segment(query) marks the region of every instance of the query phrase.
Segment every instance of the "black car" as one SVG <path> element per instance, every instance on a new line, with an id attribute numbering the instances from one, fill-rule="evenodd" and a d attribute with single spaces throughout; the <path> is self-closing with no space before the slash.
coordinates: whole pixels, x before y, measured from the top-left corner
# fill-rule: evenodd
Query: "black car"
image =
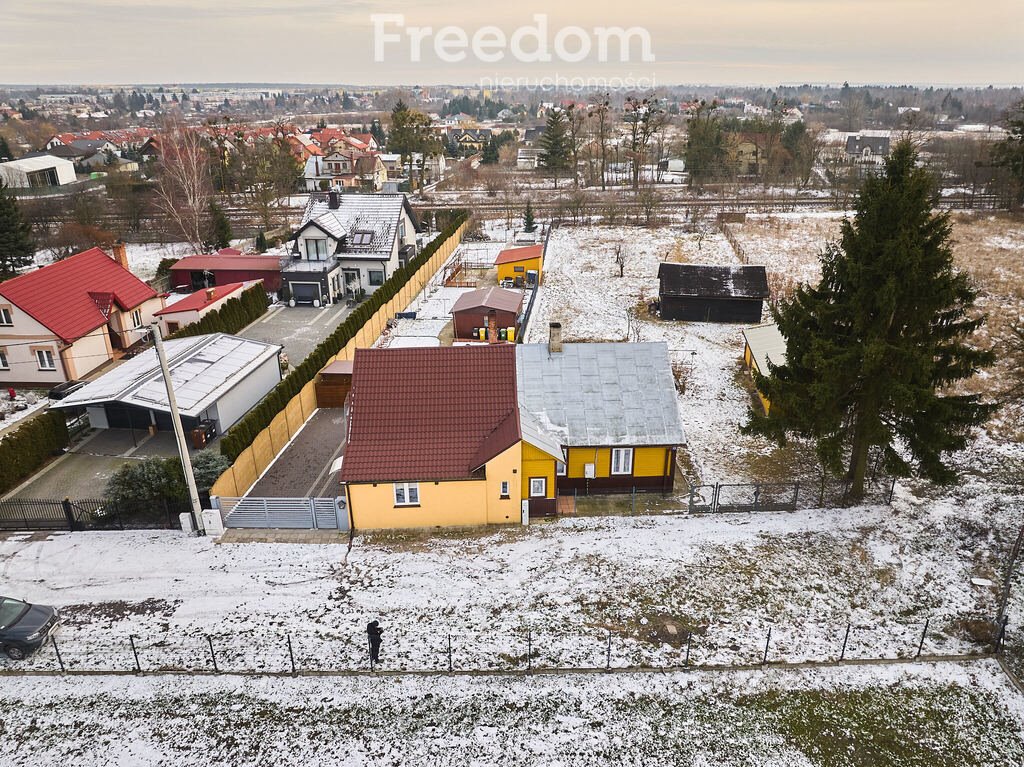
<path id="1" fill-rule="evenodd" d="M 29 654 L 39 649 L 59 625 L 59 615 L 56 609 L 48 606 L 34 605 L 12 598 L 0 596 L 0 646 L 8 657 L 14 660 L 22 660 Z"/>
<path id="2" fill-rule="evenodd" d="M 48 393 L 48 398 L 54 400 L 61 400 L 69 396 L 74 392 L 87 385 L 87 382 L 76 380 L 69 380 L 55 386 Z"/>

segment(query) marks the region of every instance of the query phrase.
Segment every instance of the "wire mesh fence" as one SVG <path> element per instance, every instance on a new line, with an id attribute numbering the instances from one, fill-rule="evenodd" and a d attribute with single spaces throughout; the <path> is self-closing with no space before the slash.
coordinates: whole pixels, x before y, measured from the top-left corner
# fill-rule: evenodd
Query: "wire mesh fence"
<path id="1" fill-rule="evenodd" d="M 386 628 L 378 662 L 371 662 L 368 634 L 355 628 L 339 633 L 188 634 L 169 632 L 151 636 L 101 636 L 84 632 L 59 632 L 31 656 L 21 662 L 1 661 L 0 669 L 103 673 L 152 673 L 169 672 L 266 674 L 345 673 L 380 670 L 396 673 L 476 672 L 481 673 L 556 670 L 723 668 L 780 664 L 904 660 L 920 657 L 955 657 L 991 654 L 999 644 L 1000 630 L 989 616 L 957 616 L 913 621 L 898 619 L 875 623 L 831 620 L 791 626 L 769 622 L 734 624 L 723 621 L 688 630 L 668 624 L 640 631 L 584 627 L 577 632 L 527 627 L 511 632 L 408 632 Z"/>

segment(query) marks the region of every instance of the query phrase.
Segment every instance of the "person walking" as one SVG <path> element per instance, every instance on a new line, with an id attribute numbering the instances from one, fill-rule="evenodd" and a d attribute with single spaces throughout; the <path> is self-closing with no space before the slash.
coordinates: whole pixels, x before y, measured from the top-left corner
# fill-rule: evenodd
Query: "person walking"
<path id="1" fill-rule="evenodd" d="M 371 670 L 373 670 L 375 664 L 379 662 L 380 646 L 381 648 L 383 630 L 376 619 L 367 624 L 366 630 L 368 637 Z"/>

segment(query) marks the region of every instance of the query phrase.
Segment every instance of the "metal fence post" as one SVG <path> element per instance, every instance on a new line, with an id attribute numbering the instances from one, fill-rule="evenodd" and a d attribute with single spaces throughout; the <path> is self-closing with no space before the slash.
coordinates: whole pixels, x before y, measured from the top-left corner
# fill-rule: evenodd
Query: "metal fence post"
<path id="1" fill-rule="evenodd" d="M 527 632 L 527 670 L 528 672 L 532 670 L 532 634 L 530 629 L 528 627 Z"/>
<path id="2" fill-rule="evenodd" d="M 58 661 L 61 672 L 65 672 L 65 666 L 54 636 L 51 634 L 50 639 Z"/>
<path id="3" fill-rule="evenodd" d="M 611 631 L 607 630 L 606 662 L 606 670 L 610 670 L 611 655 L 612 643 Z"/>
<path id="4" fill-rule="evenodd" d="M 636 489 L 633 485 L 631 492 L 631 514 L 635 514 L 636 510 Z"/>
<path id="5" fill-rule="evenodd" d="M 137 648 L 134 640 L 136 636 L 132 635 L 129 635 L 129 639 L 132 652 L 133 653 L 136 670 L 136 672 L 141 674 L 141 668 Z"/>
<path id="6" fill-rule="evenodd" d="M 800 482 L 798 479 L 795 483 L 793 501 L 792 505 L 794 510 L 798 508 L 799 496 L 800 486 Z"/>
<path id="7" fill-rule="evenodd" d="M 213 668 L 215 673 L 219 673 L 219 669 L 216 658 L 214 647 L 211 636 L 207 635 L 206 639 L 207 637 L 212 662 Z"/>
<path id="8" fill-rule="evenodd" d="M 689 667 L 690 663 L 690 651 L 691 647 L 692 631 L 687 631 L 686 646 L 684 666 Z"/>
<path id="9" fill-rule="evenodd" d="M 820 486 L 818 507 L 820 508 L 824 506 L 825 483 L 826 481 L 825 476 L 826 475 L 822 474 Z"/>
<path id="10" fill-rule="evenodd" d="M 71 502 L 69 498 L 66 497 L 61 503 L 62 509 L 66 519 L 69 531 L 73 532 L 75 529 L 75 520 Z M 26 521 L 26 528 L 27 526 L 27 519 Z"/>
<path id="11" fill-rule="evenodd" d="M 923 646 L 925 641 L 929 625 L 930 619 L 926 617 L 926 621 L 924 627 L 919 643 L 915 658 L 919 658 L 923 650 Z"/>
<path id="12" fill-rule="evenodd" d="M 296 674 L 296 668 L 294 655 L 292 643 L 291 639 L 290 634 L 287 634 L 286 637 L 290 663 L 291 667 L 291 672 L 294 677 Z"/>
<path id="13" fill-rule="evenodd" d="M 1008 620 L 1007 616 L 1004 615 L 1001 620 L 996 638 L 994 650 L 996 655 L 1000 654 L 1002 651 Z"/>
<path id="14" fill-rule="evenodd" d="M 887 505 L 891 505 L 893 499 L 895 487 L 897 480 L 895 476 L 892 480 L 888 496 Z"/>
<path id="15" fill-rule="evenodd" d="M 846 628 L 840 656 L 839 660 L 842 661 L 844 660 L 851 628 L 851 624 L 848 622 Z"/>
<path id="16" fill-rule="evenodd" d="M 447 636 L 447 645 L 448 667 L 448 671 L 451 672 L 453 671 L 453 666 L 452 643 L 451 636 L 450 632 Z"/>
<path id="17" fill-rule="evenodd" d="M 765 644 L 764 654 L 763 655 L 762 666 L 767 664 L 767 662 L 769 647 L 772 631 L 771 627 L 769 627 Z"/>

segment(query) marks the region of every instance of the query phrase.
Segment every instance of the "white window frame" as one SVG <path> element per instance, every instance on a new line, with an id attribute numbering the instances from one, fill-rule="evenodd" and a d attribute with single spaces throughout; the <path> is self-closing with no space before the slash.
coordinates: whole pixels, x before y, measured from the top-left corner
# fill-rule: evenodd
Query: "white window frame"
<path id="1" fill-rule="evenodd" d="M 311 261 L 318 261 L 327 260 L 328 242 L 326 238 L 305 238 L 305 259 Z"/>
<path id="2" fill-rule="evenodd" d="M 4 307 L 0 307 L 0 326 L 13 326 L 13 319 L 11 309 L 5 305 Z"/>
<path id="3" fill-rule="evenodd" d="M 500 495 L 502 498 L 506 498 L 510 497 L 510 482 L 506 480 L 502 480 L 500 484 Z"/>
<path id="4" fill-rule="evenodd" d="M 556 461 L 556 465 L 555 472 L 556 476 L 567 476 L 567 465 L 566 461 Z"/>
<path id="5" fill-rule="evenodd" d="M 610 472 L 613 475 L 631 475 L 633 467 L 633 448 L 613 448 L 611 453 Z"/>
<path id="6" fill-rule="evenodd" d="M 395 482 L 393 486 L 394 505 L 397 507 L 404 506 L 420 506 L 420 500 L 418 482 Z"/>
<path id="7" fill-rule="evenodd" d="M 35 349 L 35 355 L 39 371 L 52 371 L 56 370 L 56 361 L 52 349 Z"/>
<path id="8" fill-rule="evenodd" d="M 529 480 L 530 498 L 547 498 L 547 477 L 531 477 Z"/>
<path id="9" fill-rule="evenodd" d="M 372 245 L 373 237 L 373 231 L 369 230 L 353 230 L 351 237 L 351 242 L 354 247 L 366 247 Z"/>
<path id="10" fill-rule="evenodd" d="M 4 347 L 0 347 L 0 370 L 10 370 L 10 364 L 7 353 L 7 349 Z"/>
<path id="11" fill-rule="evenodd" d="M 141 309 L 136 309 L 131 312 L 131 317 L 134 329 L 138 329 L 143 327 L 142 317 L 142 313 Z"/>

